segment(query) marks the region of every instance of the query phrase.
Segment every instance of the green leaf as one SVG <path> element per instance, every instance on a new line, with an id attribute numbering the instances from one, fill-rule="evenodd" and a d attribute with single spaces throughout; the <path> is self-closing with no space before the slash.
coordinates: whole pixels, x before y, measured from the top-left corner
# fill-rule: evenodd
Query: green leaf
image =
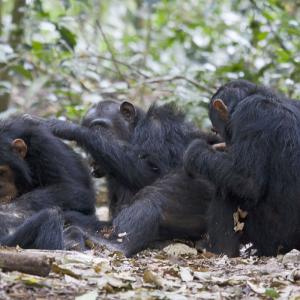
<path id="1" fill-rule="evenodd" d="M 279 294 L 275 289 L 271 288 L 267 288 L 265 292 L 265 294 L 268 298 L 269 297 L 273 299 L 275 299 L 279 298 Z"/>
<path id="2" fill-rule="evenodd" d="M 42 51 L 43 49 L 43 44 L 40 42 L 36 41 L 32 41 L 32 44 L 31 45 L 33 50 L 36 51 Z"/>
<path id="3" fill-rule="evenodd" d="M 17 73 L 21 75 L 27 79 L 31 80 L 33 79 L 32 74 L 30 71 L 25 69 L 24 66 L 20 65 L 16 65 L 11 68 L 11 69 Z"/>
<path id="4" fill-rule="evenodd" d="M 70 48 L 74 49 L 77 43 L 77 36 L 67 28 L 65 26 L 61 26 L 56 24 L 56 27 L 60 34 L 62 39 L 67 43 Z"/>
<path id="5" fill-rule="evenodd" d="M 265 40 L 269 33 L 270 32 L 259 32 L 256 36 L 257 40 L 260 41 Z"/>

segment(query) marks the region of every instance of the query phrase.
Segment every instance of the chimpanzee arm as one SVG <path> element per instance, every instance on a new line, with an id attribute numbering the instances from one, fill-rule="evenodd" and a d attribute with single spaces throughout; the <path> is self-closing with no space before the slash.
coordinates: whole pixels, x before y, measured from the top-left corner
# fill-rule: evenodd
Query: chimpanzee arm
<path id="1" fill-rule="evenodd" d="M 67 140 L 75 141 L 89 152 L 97 163 L 99 163 L 104 168 L 106 172 L 112 174 L 127 185 L 133 188 L 140 188 L 153 181 L 157 176 L 149 168 L 145 168 L 145 160 L 136 153 L 131 145 L 125 142 L 118 140 L 100 129 L 92 130 L 73 123 L 53 119 L 55 120 L 50 120 L 46 123 L 50 128 L 54 135 Z"/>
<path id="2" fill-rule="evenodd" d="M 208 177 L 209 179 L 219 187 L 224 187 L 235 194 L 240 196 L 242 198 L 254 200 L 258 199 L 262 191 L 262 187 L 259 182 L 250 177 L 245 177 L 242 173 L 238 172 L 230 153 L 216 151 L 210 148 L 200 140 L 196 140 L 191 143 L 184 156 L 184 166 L 187 173 L 192 175 L 201 174 Z"/>
<path id="3" fill-rule="evenodd" d="M 71 183 L 63 183 L 59 184 L 54 184 L 47 187 L 41 188 L 37 188 L 30 192 L 24 194 L 17 198 L 14 203 L 4 204 L 1 206 L 4 211 L 6 209 L 9 210 L 13 204 L 18 210 L 20 208 L 26 210 L 35 211 L 39 211 L 46 208 L 60 207 L 63 211 L 70 210 L 75 210 L 82 213 L 88 214 L 92 214 L 95 212 L 95 208 L 90 205 L 86 205 L 87 200 L 89 200 L 88 190 L 84 189 L 74 188 Z"/>

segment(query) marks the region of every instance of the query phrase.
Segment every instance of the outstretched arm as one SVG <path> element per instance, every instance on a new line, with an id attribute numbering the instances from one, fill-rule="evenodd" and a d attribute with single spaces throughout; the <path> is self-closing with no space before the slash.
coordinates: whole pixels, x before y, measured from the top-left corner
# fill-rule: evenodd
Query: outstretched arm
<path id="1" fill-rule="evenodd" d="M 130 144 L 117 139 L 108 132 L 99 128 L 96 130 L 80 126 L 71 122 L 54 119 L 48 120 L 43 122 L 51 131 L 56 136 L 66 140 L 75 141 L 90 154 L 97 163 L 109 174 L 111 174 L 126 185 L 132 187 L 133 189 L 140 188 L 153 181 L 158 176 L 151 169 L 145 166 L 146 161 L 133 148 Z M 43 121 L 37 119 L 31 121 L 39 123 Z"/>

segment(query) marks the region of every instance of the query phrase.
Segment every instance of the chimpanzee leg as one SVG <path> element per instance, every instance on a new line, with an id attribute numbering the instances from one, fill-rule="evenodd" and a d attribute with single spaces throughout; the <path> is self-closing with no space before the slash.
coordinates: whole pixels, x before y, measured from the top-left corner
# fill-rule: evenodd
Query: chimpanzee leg
<path id="1" fill-rule="evenodd" d="M 156 195 L 148 195 L 144 198 L 142 193 L 138 193 L 141 199 L 137 199 L 131 206 L 122 210 L 113 222 L 114 232 L 114 236 L 119 243 L 117 246 L 126 256 L 130 256 L 145 248 L 159 236 L 159 229 L 161 217 L 161 207 L 162 203 L 160 203 L 151 197 Z"/>
<path id="2" fill-rule="evenodd" d="M 213 200 L 209 208 L 209 226 L 208 230 L 209 236 L 209 244 L 212 252 L 221 254 L 225 254 L 231 257 L 239 256 L 239 233 L 234 232 L 234 225 L 233 214 L 238 208 L 231 203 L 224 202 L 225 200 L 220 197 Z"/>
<path id="3" fill-rule="evenodd" d="M 200 239 L 207 229 L 207 224 L 206 215 L 208 206 L 214 195 L 214 189 L 210 183 L 202 178 L 197 178 L 193 179 L 186 175 L 182 169 L 169 174 L 143 189 L 135 195 L 132 205 L 122 210 L 113 221 L 113 225 L 114 229 L 113 236 L 115 240 L 119 241 L 117 246 L 125 255 L 129 256 L 147 247 L 155 241 L 177 238 Z"/>
<path id="4" fill-rule="evenodd" d="M 1 244 L 7 246 L 13 247 L 18 245 L 23 248 L 47 249 L 50 250 L 59 250 L 64 248 L 63 237 L 63 219 L 60 211 L 56 209 L 45 209 L 35 214 L 22 224 L 18 227 L 14 233 L 6 236 L 1 239 Z"/>

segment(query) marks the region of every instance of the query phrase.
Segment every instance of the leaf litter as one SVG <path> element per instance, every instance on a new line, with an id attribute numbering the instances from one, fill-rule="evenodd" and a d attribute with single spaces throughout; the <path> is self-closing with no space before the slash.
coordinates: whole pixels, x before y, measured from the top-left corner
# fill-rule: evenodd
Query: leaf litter
<path id="1" fill-rule="evenodd" d="M 35 276 L 14 271 L 0 273 L 0 299 L 68 299 L 85 300 L 108 299 L 198 299 L 283 299 L 300 300 L 300 251 L 294 250 L 283 256 L 269 258 L 247 257 L 229 258 L 225 256 L 217 256 L 210 253 L 198 253 L 192 248 L 184 244 L 174 243 L 161 250 L 146 250 L 131 258 L 127 258 L 116 252 L 110 252 L 103 248 L 82 253 L 63 251 L 56 252 L 52 256 L 54 260 L 50 274 L 46 277 Z M 27 253 L 33 253 L 37 250 L 18 250 Z M 51 251 L 45 253 L 50 255 Z"/>

